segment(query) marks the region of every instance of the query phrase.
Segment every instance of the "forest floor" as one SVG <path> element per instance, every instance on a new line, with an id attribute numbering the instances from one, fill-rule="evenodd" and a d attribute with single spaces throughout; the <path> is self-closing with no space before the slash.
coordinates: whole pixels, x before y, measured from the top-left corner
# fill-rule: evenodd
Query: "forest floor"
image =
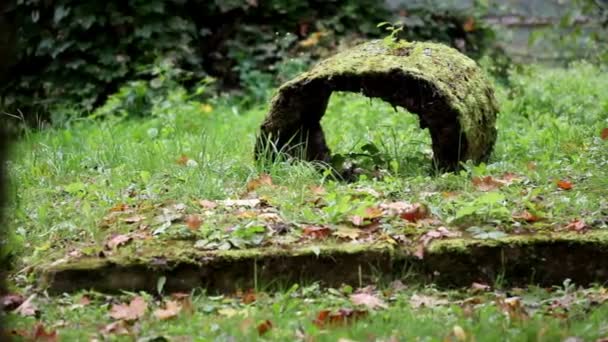
<path id="1" fill-rule="evenodd" d="M 567 69 L 527 67 L 512 73 L 508 85 L 496 85 L 501 111 L 497 121 L 498 139 L 490 162 L 480 165 L 465 164 L 460 172 L 441 174 L 432 168 L 429 132 L 420 129 L 416 116 L 355 94 L 334 94 L 322 123 L 332 152 L 355 160 L 364 172 L 355 183 L 336 179 L 331 171 L 305 162 L 277 162 L 262 170 L 253 160 L 253 145 L 267 105 L 244 109 L 230 99 L 219 97 L 200 104 L 177 90 L 154 104 L 149 117 L 137 119 L 76 120 L 63 127 L 28 133 L 15 147 L 9 167 L 12 183 L 11 229 L 7 246 L 15 261 L 10 282 L 13 294 L 2 298 L 3 308 L 15 310 L 8 315 L 11 334 L 27 338 L 158 340 L 249 340 L 254 338 L 309 341 L 366 340 L 399 341 L 424 336 L 432 340 L 564 340 L 569 337 L 592 340 L 608 337 L 608 290 L 601 282 L 607 280 L 608 226 L 608 81 L 606 69 L 578 63 Z"/>

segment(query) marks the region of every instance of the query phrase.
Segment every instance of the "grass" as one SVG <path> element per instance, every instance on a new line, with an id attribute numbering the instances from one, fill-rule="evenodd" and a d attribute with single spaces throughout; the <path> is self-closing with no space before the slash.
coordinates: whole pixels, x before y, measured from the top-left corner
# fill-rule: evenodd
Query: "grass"
<path id="1" fill-rule="evenodd" d="M 154 105 L 151 117 L 144 119 L 73 120 L 67 127 L 28 133 L 14 148 L 10 165 L 11 187 L 10 228 L 14 231 L 7 242 L 8 252 L 16 257 L 11 282 L 14 289 L 22 289 L 36 281 L 31 267 L 76 250 L 85 254 L 99 254 L 112 236 L 146 230 L 156 239 L 190 239 L 215 249 L 229 239 L 228 248 L 243 248 L 271 243 L 301 243 L 305 225 L 327 226 L 336 240 L 352 230 L 352 216 L 363 216 L 366 209 L 396 201 L 424 204 L 435 222 L 414 225 L 395 218 L 381 217 L 378 236 L 405 237 L 415 241 L 424 233 L 441 225 L 475 238 L 495 238 L 505 234 L 528 234 L 576 229 L 570 223 L 583 220 L 582 231 L 608 228 L 608 141 L 600 139 L 600 133 L 608 124 L 608 79 L 605 68 L 579 63 L 567 69 L 527 67 L 512 73 L 510 86 L 497 88 L 501 111 L 498 121 L 498 140 L 491 161 L 482 165 L 467 164 L 459 173 L 438 174 L 431 168 L 429 132 L 419 129 L 416 116 L 355 94 L 334 94 L 322 123 L 332 152 L 346 154 L 359 153 L 365 144 L 377 146 L 379 159 L 360 158 L 360 162 L 369 172 L 354 183 L 336 181 L 326 172 L 304 162 L 277 162 L 264 172 L 252 160 L 256 132 L 265 114 L 265 104 L 245 110 L 221 97 L 203 104 L 189 99 L 177 89 Z M 286 289 L 252 305 L 235 306 L 252 317 L 253 327 L 240 330 L 244 317 L 223 317 L 216 309 L 206 310 L 216 302 L 202 293 L 194 296 L 195 316 L 159 323 L 152 317 L 140 321 L 138 336 L 171 335 L 196 335 L 223 340 L 231 336 L 248 339 L 257 334 L 255 327 L 259 320 L 270 319 L 275 327 L 269 338 L 292 339 L 298 328 L 320 340 L 336 340 L 339 336 L 365 340 L 369 334 L 389 339 L 394 329 L 401 340 L 421 335 L 441 340 L 457 325 L 479 340 L 492 340 L 507 336 L 513 340 L 542 338 L 548 340 L 561 339 L 571 334 L 592 339 L 607 335 L 600 316 L 607 313 L 605 306 L 569 319 L 539 315 L 516 323 L 504 317 L 504 310 L 490 306 L 479 309 L 477 319 L 466 318 L 460 306 L 416 311 L 403 298 L 390 302 L 389 309 L 374 313 L 352 326 L 322 332 L 311 323 L 318 311 L 342 301 L 322 293 L 291 298 Z M 97 332 L 101 322 L 107 322 L 108 303 L 117 300 L 101 296 L 95 305 L 69 310 L 78 295 L 41 300 L 42 320 L 48 326 L 63 320 L 67 326 L 58 328 L 63 336 L 89 336 Z M 269 203 L 271 211 L 289 226 L 287 235 L 277 235 L 257 210 L 221 208 L 214 211 L 201 211 L 199 200 L 220 200 L 239 198 L 259 198 Z M 200 226 L 190 230 L 184 221 L 156 218 L 176 214 L 175 204 L 181 207 L 179 214 L 203 216 Z M 514 173 L 512 184 L 481 191 L 472 178 L 490 176 L 492 180 L 504 181 Z M 273 183 L 247 191 L 266 171 Z M 14 318 L 15 327 L 31 326 L 33 318 Z M 147 218 L 135 224 L 123 220 L 136 214 Z M 112 210 L 127 204 L 130 210 L 112 217 Z M 572 189 L 565 190 L 556 185 L 559 180 L 570 182 Z M 374 179 L 376 165 L 383 170 L 381 179 Z M 529 213 L 538 219 L 521 219 L 523 212 Z"/>

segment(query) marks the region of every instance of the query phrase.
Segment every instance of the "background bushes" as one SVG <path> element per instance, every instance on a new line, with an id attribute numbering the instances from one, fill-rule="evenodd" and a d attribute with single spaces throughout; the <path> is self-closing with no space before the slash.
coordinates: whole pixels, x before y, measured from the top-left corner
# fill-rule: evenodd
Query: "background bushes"
<path id="1" fill-rule="evenodd" d="M 381 1 L 369 0 L 171 0 L 136 0 L 103 2 L 67 0 L 19 0 L 3 9 L 6 22 L 15 23 L 13 33 L 8 35 L 16 47 L 11 60 L 7 60 L 9 75 L 0 86 L 0 96 L 4 110 L 15 114 L 19 109 L 30 122 L 40 119 L 62 121 L 67 107 L 74 108 L 72 112 L 87 113 L 102 105 L 110 95 L 129 85 L 158 89 L 167 75 L 160 71 L 168 64 L 180 70 L 170 78 L 188 89 L 197 88 L 207 75 L 215 78 L 216 90 L 244 91 L 249 102 L 265 98 L 269 88 L 286 80 L 342 45 L 351 45 L 363 38 L 378 37 L 387 34 L 376 26 L 381 21 L 395 20 L 404 26 L 401 36 L 407 39 L 431 39 L 446 42 L 475 57 L 480 56 L 492 40 L 493 32 L 479 20 L 480 13 L 461 14 L 422 8 L 409 12 L 389 13 Z M 134 91 L 124 96 L 136 102 L 139 95 Z"/>

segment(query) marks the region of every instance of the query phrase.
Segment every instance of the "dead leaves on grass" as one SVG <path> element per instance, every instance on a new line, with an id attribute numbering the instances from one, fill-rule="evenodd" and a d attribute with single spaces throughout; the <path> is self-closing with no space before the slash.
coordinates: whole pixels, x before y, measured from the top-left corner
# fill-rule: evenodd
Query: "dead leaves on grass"
<path id="1" fill-rule="evenodd" d="M 135 296 L 129 304 L 114 304 L 110 311 L 110 317 L 117 320 L 133 321 L 138 319 L 142 317 L 145 313 L 147 309 L 147 304 L 144 298 L 140 296 Z"/>

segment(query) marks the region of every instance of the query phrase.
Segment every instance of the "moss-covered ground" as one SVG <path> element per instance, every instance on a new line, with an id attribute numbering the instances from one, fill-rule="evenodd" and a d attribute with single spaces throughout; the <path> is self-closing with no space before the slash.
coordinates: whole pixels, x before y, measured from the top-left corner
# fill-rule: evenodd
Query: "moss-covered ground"
<path id="1" fill-rule="evenodd" d="M 491 159 L 482 165 L 465 164 L 460 172 L 440 174 L 432 168 L 429 131 L 419 129 L 418 117 L 355 94 L 333 94 L 322 123 L 331 150 L 358 164 L 358 181 L 348 183 L 334 178 L 333 172 L 305 162 L 276 162 L 263 170 L 252 160 L 255 137 L 268 105 L 244 109 L 231 99 L 219 98 L 200 103 L 177 91 L 158 102 L 147 119 L 75 120 L 65 127 L 29 133 L 14 148 L 10 164 L 11 180 L 10 237 L 4 244 L 12 257 L 11 290 L 30 300 L 9 318 L 16 335 L 36 334 L 35 322 L 69 340 L 95 338 L 125 339 L 194 336 L 193 340 L 300 339 L 406 340 L 414 336 L 459 340 L 558 340 L 577 335 L 589 341 L 606 336 L 606 289 L 600 285 L 608 278 L 605 268 L 608 220 L 608 131 L 608 79 L 604 68 L 580 63 L 566 69 L 527 67 L 512 73 L 508 85 L 496 85 L 501 111 L 497 119 L 498 138 Z M 127 309 L 118 305 L 139 297 L 139 289 L 149 290 L 143 297 L 148 309 L 121 316 Z M 170 300 L 180 310 L 171 316 Z M 154 311 L 162 306 L 169 318 Z M 62 296 L 51 291 L 76 291 Z M 578 288 L 565 278 L 589 287 Z M 88 288 L 114 292 L 103 295 Z"/>

